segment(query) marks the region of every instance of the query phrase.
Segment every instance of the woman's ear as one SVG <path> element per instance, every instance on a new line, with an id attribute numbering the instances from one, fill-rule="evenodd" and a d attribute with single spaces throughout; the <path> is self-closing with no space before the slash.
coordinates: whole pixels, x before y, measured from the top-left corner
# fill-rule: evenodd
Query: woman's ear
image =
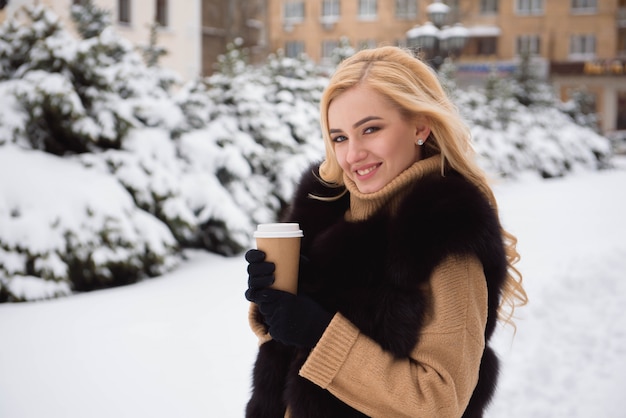
<path id="1" fill-rule="evenodd" d="M 416 121 L 415 126 L 415 141 L 421 141 L 422 145 L 430 135 L 431 131 L 430 126 L 425 119 L 421 118 Z"/>

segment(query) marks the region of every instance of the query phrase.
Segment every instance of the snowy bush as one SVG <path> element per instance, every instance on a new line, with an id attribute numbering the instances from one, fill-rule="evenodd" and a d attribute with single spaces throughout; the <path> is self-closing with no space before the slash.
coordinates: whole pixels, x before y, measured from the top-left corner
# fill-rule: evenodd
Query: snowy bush
<path id="1" fill-rule="evenodd" d="M 294 59 L 277 52 L 260 66 L 247 65 L 245 52 L 233 44 L 221 59 L 218 72 L 207 78 L 193 80 L 170 92 L 178 77 L 159 67 L 154 53 L 148 67 L 134 47 L 117 35 L 108 22 L 106 13 L 86 7 L 93 3 L 86 1 L 72 9 L 83 39 L 72 36 L 49 10 L 39 6 L 24 9 L 26 20 L 7 20 L 0 29 L 0 196 L 0 302 L 39 299 L 132 282 L 167 271 L 178 263 L 181 248 L 201 248 L 224 255 L 235 255 L 252 245 L 251 233 L 257 223 L 277 221 L 290 200 L 304 167 L 324 157 L 323 143 L 319 125 L 319 99 L 328 80 L 328 72 L 305 57 Z M 493 78 L 484 89 L 460 90 L 453 81 L 454 67 L 447 68 L 443 83 L 469 123 L 481 164 L 495 176 L 513 176 L 522 171 L 534 171 L 545 177 L 561 176 L 580 167 L 596 169 L 606 166 L 611 153 L 608 140 L 572 121 L 586 110 L 572 105 L 566 108 L 527 78 L 522 85 Z M 336 55 L 338 61 L 353 52 L 344 43 Z"/>
<path id="2" fill-rule="evenodd" d="M 181 197 L 181 188 L 179 180 L 181 176 L 181 166 L 174 143 L 164 129 L 146 128 L 141 130 L 137 129 L 131 131 L 126 139 L 122 150 L 109 150 L 105 152 L 96 154 L 81 154 L 75 158 L 87 167 L 92 167 L 104 174 L 110 174 L 119 181 L 130 194 L 138 207 L 153 215 L 166 224 L 179 243 L 183 245 L 193 238 L 196 220 L 188 207 L 180 201 Z"/>
<path id="3" fill-rule="evenodd" d="M 582 87 L 570 91 L 570 100 L 561 104 L 560 110 L 567 114 L 576 124 L 590 128 L 597 132 L 600 130 L 598 116 L 595 112 L 596 107 L 595 96 Z"/>
<path id="4" fill-rule="evenodd" d="M 494 176 L 512 177 L 524 171 L 536 172 L 544 178 L 559 177 L 579 168 L 594 169 L 606 168 L 610 163 L 612 152 L 610 142 L 599 134 L 587 124 L 583 126 L 575 122 L 583 119 L 573 117 L 581 111 L 563 112 L 564 107 L 544 83 L 529 76 L 524 79 L 523 89 L 517 81 L 491 75 L 483 88 L 473 88 L 461 90 L 448 80 L 444 83 L 452 89 L 452 96 L 456 104 L 470 126 L 473 140 L 481 165 Z"/>
<path id="5" fill-rule="evenodd" d="M 143 277 L 156 276 L 173 268 L 178 262 L 176 241 L 165 226 L 136 206 L 128 194 L 117 181 L 110 177 L 85 168 L 76 162 L 43 153 L 5 145 L 0 153 L 0 196 L 0 258 L 0 301 L 33 300 L 68 294 L 72 291 L 83 291 L 135 282 Z"/>
<path id="6" fill-rule="evenodd" d="M 173 79 L 160 69 L 148 69 L 131 44 L 121 38 L 107 25 L 91 25 L 89 38 L 77 39 L 68 33 L 53 13 L 42 6 L 24 8 L 22 19 L 9 20 L 0 27 L 0 89 L 4 110 L 0 118 L 0 148 L 3 159 L 13 155 L 24 164 L 3 166 L 2 187 L 11 187 L 8 178 L 29 178 L 22 186 L 24 196 L 41 197 L 35 200 L 16 195 L 0 209 L 2 226 L 0 234 L 0 301 L 29 300 L 134 282 L 144 277 L 157 275 L 172 268 L 177 263 L 180 246 L 176 239 L 191 235 L 195 221 L 176 193 L 176 172 L 162 171 L 163 160 L 150 158 L 147 147 L 134 148 L 123 141 L 143 126 L 160 126 L 159 134 L 171 143 L 168 132 L 181 123 L 183 114 L 166 89 Z M 12 144 L 66 157 L 62 160 L 45 160 L 43 155 L 18 153 Z M 25 169 L 49 164 L 53 169 L 35 177 Z M 110 194 L 106 200 L 94 198 L 98 184 L 105 184 L 103 192 Z M 31 213 L 34 208 L 43 215 L 36 217 Z M 32 233 L 30 225 L 38 227 L 39 233 Z M 54 175 L 58 172 L 72 173 L 65 176 Z"/>
<path id="7" fill-rule="evenodd" d="M 201 217 L 202 240 L 208 248 L 224 254 L 235 254 L 250 244 L 250 232 L 256 223 L 275 221 L 292 196 L 296 182 L 307 165 L 323 157 L 323 147 L 319 125 L 319 98 L 328 78 L 309 60 L 287 58 L 280 54 L 270 56 L 264 66 L 252 67 L 245 64 L 245 56 L 234 47 L 221 62 L 221 71 L 204 80 L 197 80 L 185 86 L 176 98 L 185 115 L 184 127 L 178 134 L 179 155 L 188 164 L 187 173 L 189 183 L 206 183 L 229 210 L 217 209 L 215 198 L 208 197 L 204 202 L 199 201 L 200 196 L 188 197 L 188 201 L 196 201 L 194 211 L 212 215 L 212 219 Z M 197 178 L 202 173 L 211 173 L 217 181 Z"/>
<path id="8" fill-rule="evenodd" d="M 8 89 L 17 99 L 27 116 L 25 131 L 32 147 L 56 154 L 91 152 L 98 149 L 120 148 L 123 140 L 131 127 L 156 126 L 172 129 L 180 123 L 182 116 L 180 109 L 170 100 L 170 94 L 162 87 L 171 85 L 171 79 L 163 80 L 167 73 L 150 69 L 143 64 L 141 57 L 130 43 L 115 33 L 111 25 L 100 29 L 89 38 L 77 39 L 65 29 L 57 16 L 43 6 L 22 8 L 25 19 L 13 19 L 0 26 L 0 79 L 11 82 Z"/>
<path id="9" fill-rule="evenodd" d="M 245 160 L 236 152 L 220 147 L 208 139 L 214 132 L 198 130 L 185 134 L 174 142 L 163 129 L 145 128 L 131 131 L 122 150 L 111 150 L 97 154 L 82 154 L 75 158 L 86 166 L 111 175 L 130 193 L 136 206 L 151 214 L 168 227 L 180 247 L 204 248 L 217 253 L 229 255 L 237 253 L 250 244 L 250 231 L 253 226 L 250 216 L 235 200 L 234 190 L 227 190 L 214 174 L 220 165 L 246 167 Z M 245 201 L 247 194 L 243 193 L 238 202 Z"/>
<path id="10" fill-rule="evenodd" d="M 539 74 L 538 64 L 534 62 L 532 54 L 528 50 L 523 50 L 520 56 L 519 62 L 511 78 L 506 81 L 510 83 L 510 90 L 513 94 L 514 98 L 521 104 L 525 106 L 537 105 L 542 106 L 552 106 L 557 105 L 557 98 L 552 86 L 542 80 Z"/>
<path id="11" fill-rule="evenodd" d="M 97 6 L 93 2 L 93 0 L 82 0 L 80 1 L 74 1 L 70 8 L 72 20 L 75 23 L 76 29 L 83 39 L 91 38 L 100 35 L 106 28 L 110 26 L 112 22 L 111 17 L 111 11 Z"/>

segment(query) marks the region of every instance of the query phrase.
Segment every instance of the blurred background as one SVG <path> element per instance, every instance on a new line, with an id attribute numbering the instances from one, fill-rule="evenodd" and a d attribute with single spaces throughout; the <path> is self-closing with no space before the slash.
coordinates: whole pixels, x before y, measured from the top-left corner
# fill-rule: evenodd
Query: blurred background
<path id="1" fill-rule="evenodd" d="M 115 26 L 122 35 L 137 44 L 148 43 L 151 25 L 158 24 L 158 42 L 167 52 L 160 62 L 188 79 L 213 73 L 219 56 L 238 38 L 254 62 L 261 62 L 270 54 L 282 49 L 287 57 L 296 57 L 303 53 L 318 63 L 332 63 L 332 54 L 344 38 L 356 49 L 384 44 L 417 47 L 437 66 L 444 57 L 453 57 L 457 65 L 457 81 L 463 85 L 484 82 L 490 72 L 512 73 L 525 53 L 529 53 L 541 76 L 552 84 L 564 102 L 583 90 L 587 95 L 589 110 L 597 113 L 599 126 L 603 134 L 617 135 L 626 128 L 626 86 L 624 65 L 626 54 L 626 0 L 445 0 L 201 0 L 182 2 L 167 0 L 94 0 L 95 4 L 110 11 Z M 0 21 L 12 17 L 23 4 L 38 3 L 51 7 L 64 20 L 69 20 L 70 5 L 81 0 L 4 0 Z"/>
<path id="2" fill-rule="evenodd" d="M 26 183 L 0 182 L 0 221 L 0 302 L 34 300 L 126 284 L 173 270 L 184 257 L 183 249 L 200 249 L 232 257 L 250 246 L 250 232 L 256 224 L 276 220 L 286 208 L 303 168 L 323 157 L 318 108 L 319 98 L 337 63 L 357 50 L 386 44 L 406 47 L 430 65 L 469 124 L 479 162 L 494 178 L 515 178 L 529 171 L 545 179 L 567 176 L 580 168 L 599 170 L 613 167 L 612 155 L 624 152 L 626 128 L 626 0 L 465 0 L 211 0 L 179 2 L 164 0 L 7 0 L 0 2 L 0 149 L 5 159 L 6 179 L 15 176 Z M 33 166 L 55 165 L 80 174 L 62 177 L 34 172 Z M 112 196 L 104 201 L 79 179 L 90 177 Z M 40 231 L 46 229 L 49 239 L 41 240 Z"/>

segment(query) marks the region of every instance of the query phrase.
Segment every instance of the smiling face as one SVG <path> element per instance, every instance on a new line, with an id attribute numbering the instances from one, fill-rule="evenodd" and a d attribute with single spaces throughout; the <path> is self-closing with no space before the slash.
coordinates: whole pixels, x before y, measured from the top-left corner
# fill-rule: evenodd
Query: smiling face
<path id="1" fill-rule="evenodd" d="M 421 151 L 416 142 L 420 139 L 425 141 L 430 133 L 429 127 L 419 119 L 409 120 L 383 96 L 365 85 L 359 85 L 344 92 L 332 100 L 328 109 L 328 121 L 330 137 L 333 143 L 337 162 L 350 179 L 354 181 L 359 191 L 363 193 L 372 193 L 381 189 L 403 171 L 420 159 Z"/>

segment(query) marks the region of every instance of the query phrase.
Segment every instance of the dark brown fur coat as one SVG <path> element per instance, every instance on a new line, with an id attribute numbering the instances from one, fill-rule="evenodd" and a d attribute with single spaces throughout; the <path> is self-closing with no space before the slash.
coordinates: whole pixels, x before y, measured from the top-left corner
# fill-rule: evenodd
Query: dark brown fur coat
<path id="1" fill-rule="evenodd" d="M 488 285 L 488 319 L 485 335 L 487 342 L 494 330 L 502 285 L 506 271 L 506 262 L 499 221 L 488 202 L 476 188 L 458 174 L 450 173 L 443 177 L 438 173 L 417 181 L 400 205 L 397 213 L 392 217 L 383 209 L 370 219 L 360 222 L 346 222 L 344 215 L 349 206 L 349 195 L 332 202 L 310 199 L 309 194 L 324 196 L 337 195 L 337 190 L 321 185 L 316 175 L 317 169 L 313 166 L 302 178 L 286 221 L 299 222 L 304 232 L 299 293 L 309 295 L 330 312 L 340 312 L 364 333 L 398 358 L 407 357 L 418 342 L 425 304 L 419 285 L 427 281 L 436 265 L 450 254 L 475 254 L 482 262 Z M 245 416 L 257 418 L 282 418 L 288 404 L 293 418 L 356 417 L 365 416 L 314 384 L 298 375 L 298 371 L 306 360 L 308 351 L 285 346 L 273 340 L 260 346 L 253 373 L 253 390 Z M 492 350 L 486 347 L 481 364 L 479 381 L 463 418 L 481 417 L 494 392 L 499 362 Z"/>

